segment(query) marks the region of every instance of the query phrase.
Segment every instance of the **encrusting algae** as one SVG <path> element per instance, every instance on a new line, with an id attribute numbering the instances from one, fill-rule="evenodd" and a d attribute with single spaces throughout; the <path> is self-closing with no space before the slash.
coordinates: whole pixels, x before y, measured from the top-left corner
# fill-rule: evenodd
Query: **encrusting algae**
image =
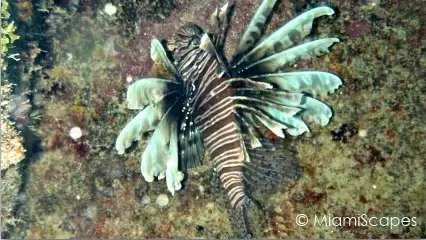
<path id="1" fill-rule="evenodd" d="M 24 156 L 25 151 L 22 144 L 23 140 L 21 136 L 18 133 L 13 122 L 9 120 L 11 104 L 13 104 L 13 100 L 11 94 L 13 85 L 8 82 L 5 72 L 7 69 L 7 58 L 12 56 L 7 56 L 9 48 L 12 46 L 13 42 L 20 38 L 14 32 L 16 27 L 14 22 L 8 22 L 10 16 L 9 9 L 9 5 L 8 1 L 1 1 L 1 32 L 2 30 L 1 39 L 1 46 L 2 44 L 0 64 L 2 73 L 1 76 L 1 88 L 0 92 L 1 100 L 1 108 L 0 112 L 1 120 L 1 170 L 7 169 L 9 166 L 17 164 L 26 157 Z M 19 57 L 15 58 L 19 60 Z"/>
<path id="2" fill-rule="evenodd" d="M 9 2 L 5 0 L 1 2 L 1 52 L 0 65 L 1 69 L 0 98 L 0 130 L 1 136 L 0 163 L 1 179 L 0 194 L 1 228 L 2 232 L 10 229 L 14 226 L 22 221 L 18 217 L 14 216 L 13 212 L 16 200 L 18 195 L 22 177 L 20 174 L 18 163 L 25 159 L 25 150 L 23 144 L 23 139 L 16 127 L 14 121 L 10 119 L 12 109 L 21 107 L 21 102 L 14 101 L 16 97 L 12 95 L 12 90 L 14 85 L 9 82 L 6 72 L 8 69 L 8 60 L 19 61 L 19 54 L 12 54 L 8 51 L 13 47 L 14 42 L 20 38 L 15 32 L 16 26 L 15 22 L 10 21 L 10 12 Z"/>

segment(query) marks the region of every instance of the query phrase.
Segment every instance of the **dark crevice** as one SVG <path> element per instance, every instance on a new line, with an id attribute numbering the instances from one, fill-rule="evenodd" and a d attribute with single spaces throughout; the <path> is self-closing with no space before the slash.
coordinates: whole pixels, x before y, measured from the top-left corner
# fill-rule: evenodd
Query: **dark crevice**
<path id="1" fill-rule="evenodd" d="M 42 0 L 32 0 L 31 5 L 35 6 L 29 19 L 22 19 L 19 15 L 22 10 L 19 7 L 17 2 L 10 1 L 10 10 L 11 18 L 15 23 L 17 27 L 15 34 L 21 38 L 14 42 L 8 54 L 13 54 L 18 53 L 20 60 L 16 61 L 12 59 L 8 59 L 8 67 L 5 73 L 7 75 L 9 82 L 15 84 L 13 91 L 13 96 L 20 96 L 26 94 L 31 105 L 31 109 L 27 112 L 25 117 L 29 119 L 32 112 L 42 110 L 35 104 L 34 93 L 36 90 L 37 83 L 43 79 L 42 71 L 52 66 L 52 44 L 48 32 L 48 25 L 46 21 L 49 13 L 37 10 L 37 6 L 42 5 Z M 21 125 L 19 130 L 20 134 L 23 138 L 23 145 L 26 151 L 24 160 L 19 165 L 19 169 L 22 179 L 18 194 L 12 214 L 17 218 L 26 215 L 25 210 L 26 203 L 25 198 L 20 196 L 25 196 L 29 178 L 29 170 L 32 163 L 36 161 L 41 151 L 40 139 L 34 131 L 38 126 Z M 25 226 L 24 223 L 18 223 L 17 226 L 8 226 L 9 230 L 1 233 L 1 238 L 11 238 L 14 231 L 19 228 L 22 230 Z M 42 66 L 41 70 L 35 70 L 34 66 Z"/>

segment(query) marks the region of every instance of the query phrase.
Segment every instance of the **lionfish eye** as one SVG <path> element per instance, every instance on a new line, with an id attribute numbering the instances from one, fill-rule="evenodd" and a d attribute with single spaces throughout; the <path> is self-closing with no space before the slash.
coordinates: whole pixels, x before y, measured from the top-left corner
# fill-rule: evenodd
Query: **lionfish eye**
<path id="1" fill-rule="evenodd" d="M 200 43 L 200 39 L 197 37 L 193 37 L 190 41 L 188 45 L 190 47 L 198 47 Z"/>

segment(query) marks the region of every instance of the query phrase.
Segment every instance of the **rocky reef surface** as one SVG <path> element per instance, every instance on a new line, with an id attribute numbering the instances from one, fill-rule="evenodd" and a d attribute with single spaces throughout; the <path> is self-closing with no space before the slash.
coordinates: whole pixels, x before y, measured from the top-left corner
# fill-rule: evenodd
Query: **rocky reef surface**
<path id="1" fill-rule="evenodd" d="M 74 1 L 41 1 L 19 0 L 10 5 L 17 28 L 16 33 L 21 36 L 10 53 L 19 53 L 20 61 L 11 61 L 5 74 L 16 84 L 13 95 L 29 94 L 30 109 L 15 117 L 23 134 L 27 157 L 19 166 L 20 181 L 5 179 L 1 185 L 13 187 L 16 197 L 6 198 L 13 210 L 13 225 L 3 229 L 1 236 L 11 238 L 134 238 L 175 237 L 230 238 L 236 236 L 227 199 L 209 162 L 190 172 L 184 188 L 171 197 L 163 181 L 148 183 L 141 178 L 139 164 L 143 141 L 123 156 L 116 153 L 114 145 L 118 132 L 133 115 L 126 109 L 125 94 L 128 84 L 142 76 L 164 76 L 164 71 L 152 63 L 148 52 L 151 38 L 167 39 L 182 25 L 190 22 L 212 29 L 208 20 L 218 1 L 173 0 L 163 1 L 150 0 Z M 426 10 L 419 1 L 385 1 L 375 0 L 353 1 L 304 1 L 282 0 L 275 11 L 267 32 L 272 31 L 303 11 L 322 4 L 334 6 L 337 16 L 320 18 L 313 30 L 314 36 L 336 36 L 341 40 L 329 55 L 310 61 L 296 63 L 292 70 L 323 70 L 338 74 L 344 82 L 342 87 L 325 101 L 333 108 L 334 114 L 331 124 L 323 128 L 314 128 L 311 134 L 290 141 L 298 151 L 297 158 L 305 172 L 300 179 L 274 193 L 265 193 L 259 188 L 253 194 L 264 206 L 264 210 L 253 210 L 255 236 L 271 238 L 293 237 L 298 238 L 426 238 L 426 193 L 425 188 L 426 120 Z M 315 224 L 314 218 L 357 217 L 362 214 L 379 217 L 415 218 L 416 224 L 392 226 L 357 226 L 329 224 Z M 229 33 L 226 54 L 231 55 L 259 2 L 245 1 L 237 4 Z M 305 226 L 298 226 L 296 218 L 304 213 L 309 220 Z"/>

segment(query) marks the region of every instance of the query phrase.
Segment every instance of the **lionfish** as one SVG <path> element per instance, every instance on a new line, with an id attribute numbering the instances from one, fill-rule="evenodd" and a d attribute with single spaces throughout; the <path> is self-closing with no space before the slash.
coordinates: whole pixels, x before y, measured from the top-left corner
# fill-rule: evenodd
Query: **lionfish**
<path id="1" fill-rule="evenodd" d="M 332 115 L 331 109 L 325 104 L 310 96 L 334 92 L 342 83 L 336 75 L 326 72 L 314 71 L 282 72 L 282 68 L 293 65 L 296 60 L 306 60 L 329 52 L 328 48 L 335 42 L 339 42 L 338 38 L 325 38 L 295 45 L 310 33 L 314 19 L 321 16 L 335 14 L 332 8 L 324 6 L 314 8 L 298 16 L 261 41 L 261 37 L 276 0 L 264 0 L 258 8 L 230 61 L 224 56 L 224 45 L 233 5 L 228 3 L 214 13 L 217 26 L 215 33 L 210 33 L 195 24 L 189 24 L 181 27 L 167 45 L 154 38 L 151 43 L 151 57 L 154 62 L 163 66 L 171 75 L 173 79 L 146 78 L 138 80 L 129 86 L 127 93 L 128 108 L 141 110 L 139 114 L 130 121 L 120 133 L 116 141 L 116 149 L 120 155 L 136 140 L 141 140 L 143 133 L 154 130 L 141 159 L 141 172 L 146 182 L 166 178 L 167 189 L 174 195 L 175 191 L 179 190 L 186 171 L 201 164 L 205 150 L 211 159 L 229 199 L 232 208 L 243 215 L 251 201 L 246 190 L 245 183 L 251 180 L 270 180 L 273 172 L 261 159 L 274 158 L 274 152 L 281 150 L 267 138 L 272 132 L 275 137 L 283 138 L 287 135 L 298 136 L 310 130 L 305 122 L 313 122 L 322 126 L 327 125 Z M 276 155 L 279 160 L 287 159 Z"/>

